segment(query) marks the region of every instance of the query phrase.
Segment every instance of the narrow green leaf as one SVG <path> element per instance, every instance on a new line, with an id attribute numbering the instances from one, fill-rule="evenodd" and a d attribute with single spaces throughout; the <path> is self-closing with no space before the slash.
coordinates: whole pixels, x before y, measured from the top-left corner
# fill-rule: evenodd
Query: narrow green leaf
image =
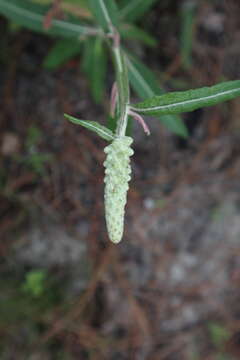
<path id="1" fill-rule="evenodd" d="M 155 74 L 140 61 L 136 59 L 136 58 L 132 56 L 128 56 L 127 59 L 127 64 L 129 72 L 129 77 L 130 83 L 133 88 L 138 95 L 142 98 L 145 99 L 149 97 L 151 97 L 157 94 L 162 94 L 164 91 L 160 87 Z"/>
<path id="2" fill-rule="evenodd" d="M 95 43 L 95 39 L 92 37 L 88 37 L 90 38 L 86 38 L 83 44 L 83 53 L 81 59 L 81 67 L 83 71 L 88 77 L 89 81 L 91 80 L 91 73 L 93 57 Z"/>
<path id="3" fill-rule="evenodd" d="M 115 0 L 89 0 L 89 6 L 97 21 L 104 31 L 108 32 L 112 27 L 113 25 L 117 27 L 118 23 L 118 15 L 117 6 L 115 2 Z"/>
<path id="4" fill-rule="evenodd" d="M 157 1 L 158 0 L 131 0 L 121 9 L 120 14 L 120 18 L 121 18 L 128 22 L 133 22 L 137 20 L 150 9 L 150 7 L 154 5 Z"/>
<path id="5" fill-rule="evenodd" d="M 105 89 L 105 83 L 106 83 L 105 79 L 107 67 L 107 57 L 106 50 L 104 47 L 104 43 L 102 38 L 95 38 L 89 37 L 84 41 L 83 46 L 83 55 L 81 59 L 81 67 L 84 72 L 88 78 L 91 92 L 93 98 L 96 103 L 100 103 L 102 99 Z"/>
<path id="6" fill-rule="evenodd" d="M 159 85 L 156 79 L 156 75 L 142 63 L 138 60 L 131 56 L 127 58 L 127 63 L 129 71 L 129 75 L 130 83 L 137 94 L 143 99 L 154 96 L 156 94 L 162 94 L 164 91 Z M 186 127 L 184 123 L 180 117 L 176 115 L 164 115 L 158 118 L 166 127 L 174 133 L 180 136 L 184 137 L 188 137 L 188 132 Z"/>
<path id="7" fill-rule="evenodd" d="M 81 120 L 66 114 L 64 114 L 65 118 L 69 120 L 71 122 L 75 124 L 80 125 L 96 133 L 102 138 L 108 141 L 110 141 L 114 140 L 114 135 L 111 130 L 110 130 L 104 126 L 99 124 L 99 123 L 93 121 L 89 121 Z"/>
<path id="8" fill-rule="evenodd" d="M 150 34 L 146 31 L 134 25 L 130 24 L 124 24 L 124 25 L 120 30 L 120 34 L 121 34 L 123 38 L 130 39 L 135 39 L 142 42 L 144 44 L 148 46 L 152 47 L 156 46 L 157 42 L 157 40 Z"/>
<path id="9" fill-rule="evenodd" d="M 89 26 L 81 25 L 77 19 L 78 18 L 69 17 L 69 22 L 63 20 L 59 20 L 53 19 L 51 27 L 47 30 L 43 28 L 44 18 L 49 8 L 49 7 L 38 5 L 40 4 L 35 4 L 27 0 L 10 0 L 0 0 L 0 14 L 5 16 L 12 21 L 18 24 L 30 29 L 34 31 L 45 33 L 51 35 L 67 37 L 78 37 L 82 35 L 94 34 L 100 31 Z"/>
<path id="10" fill-rule="evenodd" d="M 126 131 L 126 136 L 128 136 L 132 137 L 133 123 L 133 119 L 130 115 L 128 118 L 128 121 Z"/>
<path id="11" fill-rule="evenodd" d="M 58 40 L 45 58 L 43 64 L 44 67 L 50 70 L 52 70 L 56 69 L 61 65 L 68 61 L 69 60 L 74 56 L 80 53 L 81 49 L 81 45 L 79 40 L 72 38 L 74 39 L 64 39 Z"/>
<path id="12" fill-rule="evenodd" d="M 95 41 L 93 51 L 93 57 L 91 63 L 90 83 L 91 87 L 92 95 L 96 103 L 101 103 L 105 89 L 105 83 L 106 83 L 105 79 L 107 67 L 107 59 L 106 52 L 104 46 L 103 39 L 101 38 L 96 38 Z"/>
<path id="13" fill-rule="evenodd" d="M 106 4 L 107 9 L 111 19 L 112 24 L 117 28 L 119 25 L 119 11 L 115 0 L 104 0 Z"/>
<path id="14" fill-rule="evenodd" d="M 195 10 L 195 2 L 192 1 L 194 0 L 188 0 L 183 3 L 181 10 L 181 28 L 180 43 L 181 47 L 180 48 L 182 63 L 185 68 L 189 68 L 191 66 L 192 60 L 192 56 L 191 58 L 192 53 L 193 37 L 194 28 Z"/>
<path id="15" fill-rule="evenodd" d="M 175 134 L 184 138 L 187 138 L 189 135 L 188 130 L 185 124 L 180 116 L 176 115 L 160 115 L 162 116 L 157 116 L 157 120 L 158 119 L 171 131 Z"/>
<path id="16" fill-rule="evenodd" d="M 117 126 L 117 118 L 115 117 L 111 117 L 113 116 L 109 115 L 107 121 L 107 128 L 111 130 L 114 134 Z"/>
<path id="17" fill-rule="evenodd" d="M 179 92 L 171 92 L 167 94 L 160 96 L 155 96 L 140 103 L 134 104 L 131 108 L 141 114 L 150 115 L 175 114 L 192 111 L 202 107 L 215 105 L 224 101 L 232 99 L 236 97 L 240 96 L 240 80 L 236 80 L 234 81 L 230 81 L 218 84 L 211 87 L 206 87 L 198 89 Z"/>

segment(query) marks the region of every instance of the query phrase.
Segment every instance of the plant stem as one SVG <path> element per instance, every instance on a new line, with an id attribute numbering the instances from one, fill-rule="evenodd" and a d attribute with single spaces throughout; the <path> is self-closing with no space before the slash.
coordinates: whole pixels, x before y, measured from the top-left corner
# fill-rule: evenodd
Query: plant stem
<path id="1" fill-rule="evenodd" d="M 119 137 L 125 136 L 128 119 L 129 93 L 129 81 L 125 55 L 121 47 L 121 42 L 120 35 L 117 30 L 113 23 L 107 7 L 104 0 L 90 0 L 90 4 L 91 2 L 95 13 L 96 18 L 105 34 L 105 37 L 111 51 L 113 59 L 115 69 L 117 93 L 117 107 L 116 112 L 117 122 L 116 135 Z"/>
<path id="2" fill-rule="evenodd" d="M 115 41 L 112 49 L 113 53 L 115 68 L 117 85 L 118 93 L 118 116 L 116 134 L 118 136 L 125 136 L 128 118 L 129 91 L 129 84 L 128 73 L 125 58 L 120 45 L 120 41 Z"/>

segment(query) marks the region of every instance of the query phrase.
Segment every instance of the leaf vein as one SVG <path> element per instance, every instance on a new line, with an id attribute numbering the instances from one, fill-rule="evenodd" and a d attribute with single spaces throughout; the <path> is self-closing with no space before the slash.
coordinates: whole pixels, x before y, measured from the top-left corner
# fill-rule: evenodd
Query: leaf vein
<path id="1" fill-rule="evenodd" d="M 185 105 L 190 104 L 196 102 L 200 102 L 205 101 L 209 99 L 219 98 L 223 96 L 231 93 L 238 92 L 240 91 L 239 87 L 238 89 L 233 89 L 225 91 L 222 92 L 217 94 L 206 96 L 207 97 L 197 98 L 193 99 L 175 103 L 149 107 L 147 108 L 142 108 L 138 107 L 130 106 L 132 110 L 144 112 L 153 111 L 162 110 L 174 107 L 181 105 Z"/>

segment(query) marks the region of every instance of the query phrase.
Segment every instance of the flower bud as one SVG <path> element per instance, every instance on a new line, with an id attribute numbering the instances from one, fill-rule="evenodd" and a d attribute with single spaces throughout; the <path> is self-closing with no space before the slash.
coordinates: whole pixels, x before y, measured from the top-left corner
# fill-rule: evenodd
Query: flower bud
<path id="1" fill-rule="evenodd" d="M 129 187 L 128 182 L 130 181 L 131 177 L 130 156 L 132 156 L 134 152 L 130 146 L 134 140 L 130 137 L 125 136 L 116 138 L 114 141 L 103 150 L 107 155 L 106 159 L 104 163 L 105 169 L 105 176 L 104 180 L 105 184 L 104 200 L 105 206 L 105 213 L 107 228 L 110 240 L 115 243 L 118 243 L 122 239 L 124 223 L 124 219 L 125 207 L 127 199 L 127 191 Z"/>

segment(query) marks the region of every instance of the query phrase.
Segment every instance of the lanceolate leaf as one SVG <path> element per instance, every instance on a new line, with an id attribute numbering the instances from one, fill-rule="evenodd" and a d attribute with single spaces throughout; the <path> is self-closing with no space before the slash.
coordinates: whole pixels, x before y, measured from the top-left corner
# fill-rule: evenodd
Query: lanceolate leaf
<path id="1" fill-rule="evenodd" d="M 110 31 L 108 30 L 112 28 L 112 24 L 113 25 L 117 26 L 118 20 L 118 14 L 117 7 L 115 1 L 116 0 L 89 0 L 89 5 L 91 10 L 100 26 L 102 27 L 104 31 Z"/>
<path id="2" fill-rule="evenodd" d="M 218 84 L 211 87 L 206 87 L 198 89 L 185 91 L 181 92 L 171 92 L 167 94 L 160 96 L 155 96 L 147 100 L 140 103 L 134 104 L 131 108 L 141 114 L 150 115 L 172 114 L 176 114 L 185 112 L 189 112 L 197 109 L 203 107 L 215 105 L 224 101 L 232 99 L 240 95 L 240 80 L 236 80 Z"/>
<path id="3" fill-rule="evenodd" d="M 192 2 L 187 0 L 183 4 L 181 10 L 181 29 L 180 42 L 181 48 L 180 48 L 182 63 L 185 68 L 187 68 L 191 66 L 192 58 L 191 59 L 192 51 L 193 40 L 194 30 L 195 8 L 195 2 Z"/>
<path id="4" fill-rule="evenodd" d="M 144 44 L 148 46 L 152 47 L 156 46 L 157 42 L 157 40 L 150 34 L 146 31 L 134 25 L 130 24 L 124 24 L 120 30 L 120 34 L 121 34 L 123 38 L 135 39 L 142 42 Z"/>
<path id="5" fill-rule="evenodd" d="M 132 56 L 128 56 L 127 59 L 127 64 L 129 72 L 129 77 L 130 83 L 137 94 L 143 99 L 154 96 L 154 95 L 161 94 L 164 92 L 160 87 L 158 82 L 156 79 L 156 75 L 150 70 L 141 62 L 134 57 Z"/>
<path id="6" fill-rule="evenodd" d="M 129 0 L 125 6 L 121 9 L 120 13 L 120 17 L 126 21 L 130 21 L 130 22 L 138 20 L 153 4 L 157 2 L 157 0 Z"/>
<path id="7" fill-rule="evenodd" d="M 127 64 L 128 66 L 130 83 L 137 94 L 143 99 L 153 96 L 157 94 L 162 94 L 164 91 L 159 85 L 157 80 L 155 74 L 150 70 L 142 63 L 131 56 L 127 58 Z M 185 125 L 180 117 L 176 115 L 164 115 L 158 118 L 167 128 L 176 134 L 187 138 L 188 133 L 187 129 Z"/>
<path id="8" fill-rule="evenodd" d="M 91 63 L 92 67 L 91 66 L 90 81 L 91 89 L 93 97 L 96 103 L 100 103 L 102 100 L 105 88 L 105 82 L 106 84 L 105 78 L 107 67 L 107 57 L 102 38 L 96 37 L 94 41 L 93 55 Z"/>
<path id="9" fill-rule="evenodd" d="M 93 57 L 95 44 L 95 38 L 93 37 L 87 37 L 83 43 L 83 53 L 81 59 L 81 67 L 84 72 L 88 77 L 89 81 L 91 81 L 91 73 Z"/>
<path id="10" fill-rule="evenodd" d="M 59 66 L 63 64 L 74 56 L 80 53 L 81 49 L 81 44 L 79 40 L 77 39 L 73 38 L 71 39 L 61 39 L 57 41 L 44 60 L 43 66 L 48 69 L 50 70 L 54 70 L 55 69 Z"/>
<path id="11" fill-rule="evenodd" d="M 117 125 L 117 118 L 115 117 L 111 117 L 113 116 L 109 115 L 107 121 L 107 128 L 111 130 L 113 132 L 115 132 Z"/>
<path id="12" fill-rule="evenodd" d="M 188 130 L 185 124 L 180 116 L 176 115 L 163 115 L 161 116 L 157 116 L 157 120 L 158 119 L 171 131 L 175 134 L 184 138 L 187 138 L 189 135 Z"/>
<path id="13" fill-rule="evenodd" d="M 88 79 L 89 84 L 92 96 L 96 103 L 100 102 L 105 89 L 105 82 L 104 82 L 106 71 L 106 61 L 107 61 L 105 49 L 103 47 L 103 42 L 101 38 L 97 38 L 89 37 L 84 41 L 83 46 L 83 55 L 81 58 L 81 67 Z"/>
<path id="14" fill-rule="evenodd" d="M 81 25 L 77 19 L 72 17 L 69 21 L 53 19 L 51 27 L 46 31 L 43 26 L 44 21 L 44 17 L 48 11 L 49 7 L 39 5 L 31 2 L 27 0 L 0 0 L 0 13 L 8 18 L 14 22 L 18 24 L 26 27 L 32 30 L 52 35 L 68 37 L 77 37 L 89 34 L 96 33 L 100 31 L 89 26 Z"/>
<path id="15" fill-rule="evenodd" d="M 99 123 L 93 121 L 89 121 L 81 120 L 66 114 L 64 114 L 65 118 L 69 120 L 71 122 L 82 126 L 98 134 L 99 136 L 108 141 L 111 141 L 115 139 L 114 135 L 111 130 L 110 130 L 104 126 L 99 124 Z"/>

